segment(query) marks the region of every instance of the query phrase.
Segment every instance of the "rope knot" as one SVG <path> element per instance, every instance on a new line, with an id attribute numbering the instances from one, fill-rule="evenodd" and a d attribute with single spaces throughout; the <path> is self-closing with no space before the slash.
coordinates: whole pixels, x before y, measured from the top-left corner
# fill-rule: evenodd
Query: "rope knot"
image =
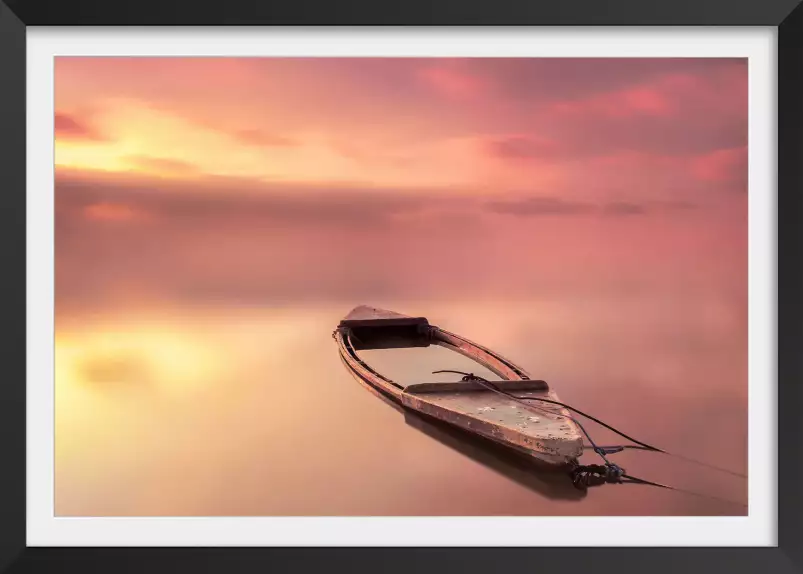
<path id="1" fill-rule="evenodd" d="M 622 478 L 626 471 L 614 463 L 610 463 L 606 465 L 606 473 L 605 477 L 607 482 L 612 483 L 616 483 L 621 482 Z"/>
<path id="2" fill-rule="evenodd" d="M 607 483 L 620 483 L 626 471 L 614 463 L 608 463 L 604 465 L 599 464 L 579 465 L 572 470 L 571 475 L 572 481 L 575 487 L 579 489 L 585 489 L 591 486 L 598 486 Z"/>

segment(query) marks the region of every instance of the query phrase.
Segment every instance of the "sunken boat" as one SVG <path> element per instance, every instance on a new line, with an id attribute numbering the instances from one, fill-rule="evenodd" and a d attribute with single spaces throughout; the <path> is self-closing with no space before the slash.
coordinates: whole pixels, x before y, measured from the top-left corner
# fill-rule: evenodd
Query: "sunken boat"
<path id="1" fill-rule="evenodd" d="M 564 407 L 558 406 L 559 400 L 554 390 L 545 381 L 534 379 L 521 367 L 491 350 L 456 334 L 431 324 L 426 317 L 414 317 L 368 306 L 358 306 L 341 321 L 333 334 L 341 359 L 352 374 L 402 407 L 484 437 L 525 454 L 542 463 L 558 466 L 574 466 L 583 452 L 583 433 Z M 464 375 L 460 380 L 403 384 L 381 374 L 359 356 L 361 350 L 425 347 L 437 345 L 458 353 L 478 363 L 500 378 L 493 381 L 467 373 L 444 371 Z"/>

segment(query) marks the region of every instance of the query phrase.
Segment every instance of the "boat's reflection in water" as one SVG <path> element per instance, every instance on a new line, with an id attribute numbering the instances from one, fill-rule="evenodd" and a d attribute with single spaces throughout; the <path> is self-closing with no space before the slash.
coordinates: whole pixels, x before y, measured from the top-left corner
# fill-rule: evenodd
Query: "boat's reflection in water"
<path id="1" fill-rule="evenodd" d="M 549 499 L 569 501 L 585 499 L 586 492 L 574 487 L 565 469 L 545 464 L 527 455 L 483 437 L 403 407 L 391 397 L 372 386 L 353 372 L 353 377 L 363 387 L 390 407 L 401 413 L 406 424 L 440 443 L 528 489 Z"/>

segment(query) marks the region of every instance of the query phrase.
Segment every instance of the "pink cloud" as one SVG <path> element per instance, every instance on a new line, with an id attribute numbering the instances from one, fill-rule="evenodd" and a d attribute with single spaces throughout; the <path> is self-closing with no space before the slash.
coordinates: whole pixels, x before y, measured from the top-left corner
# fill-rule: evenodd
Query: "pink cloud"
<path id="1" fill-rule="evenodd" d="M 607 155 L 629 150 L 647 152 L 659 155 L 694 156 L 720 149 L 741 147 L 747 144 L 746 105 L 746 75 L 739 76 L 729 72 L 709 78 L 688 74 L 671 74 L 652 78 L 650 82 L 602 94 L 593 94 L 579 99 L 560 101 L 543 106 L 536 119 L 542 131 L 559 139 L 571 156 Z"/>
<path id="2" fill-rule="evenodd" d="M 715 112 L 736 115 L 746 115 L 748 99 L 746 69 L 731 67 L 712 70 L 709 75 L 703 76 L 687 73 L 674 73 L 663 77 L 661 82 L 664 88 L 672 97 L 684 102 L 687 109 L 698 110 L 702 108 L 709 109 Z"/>
<path id="3" fill-rule="evenodd" d="M 295 140 L 287 137 L 267 132 L 262 130 L 252 129 L 245 129 L 232 132 L 232 135 L 241 142 L 252 145 L 270 147 L 281 147 L 292 146 L 296 144 Z"/>
<path id="4" fill-rule="evenodd" d="M 537 84 L 522 78 L 534 94 L 531 102 L 514 97 L 471 67 L 472 75 L 489 84 L 483 101 L 482 118 L 493 118 L 497 126 L 515 127 L 508 133 L 487 130 L 494 135 L 477 135 L 478 161 L 488 160 L 512 173 L 526 168 L 519 178 L 524 185 L 529 175 L 548 169 L 565 183 L 565 188 L 606 194 L 648 194 L 702 191 L 705 187 L 689 167 L 697 158 L 716 150 L 746 146 L 746 76 L 744 68 L 729 62 L 696 62 L 684 71 L 676 62 L 661 73 L 628 79 L 626 73 L 604 84 L 595 83 L 592 69 L 583 69 L 592 76 L 572 77 L 570 64 L 565 71 L 571 77 L 563 80 L 565 90 L 572 97 L 544 99 Z M 558 80 L 555 62 L 540 61 L 529 66 L 543 74 L 553 73 Z M 502 67 L 508 66 L 524 73 L 529 62 L 503 63 Z M 583 92 L 575 89 L 581 81 L 598 88 Z M 520 95 L 526 90 L 520 86 L 515 93 Z M 549 189 L 555 190 L 554 177 Z"/>
<path id="5" fill-rule="evenodd" d="M 607 93 L 592 95 L 586 98 L 574 100 L 557 102 L 548 107 L 548 113 L 555 113 L 568 119 L 579 117 L 593 119 L 602 117 L 615 118 L 623 118 L 643 116 L 654 116 L 663 117 L 675 114 L 678 111 L 671 98 L 666 94 L 661 85 L 641 85 Z"/>
<path id="6" fill-rule="evenodd" d="M 449 98 L 460 100 L 471 100 L 487 95 L 490 85 L 481 76 L 471 73 L 466 69 L 458 64 L 447 61 L 441 61 L 435 64 L 427 64 L 418 71 L 419 76 L 422 81 L 441 94 Z"/>
<path id="7" fill-rule="evenodd" d="M 695 177 L 702 181 L 721 184 L 738 185 L 739 189 L 746 189 L 747 167 L 747 147 L 718 150 L 700 157 L 693 162 L 692 171 Z"/>
<path id="8" fill-rule="evenodd" d="M 622 99 L 631 109 L 648 114 L 661 116 L 668 115 L 676 111 L 669 99 L 658 90 L 650 87 L 638 87 L 623 91 L 621 95 Z"/>
<path id="9" fill-rule="evenodd" d="M 56 112 L 54 119 L 54 130 L 56 139 L 79 141 L 81 140 L 90 141 L 103 141 L 106 139 L 98 133 L 86 120 L 64 112 Z"/>
<path id="10" fill-rule="evenodd" d="M 560 144 L 552 139 L 538 136 L 523 134 L 513 134 L 515 135 L 492 136 L 480 140 L 485 150 L 492 157 L 507 160 L 532 160 L 552 158 L 567 150 L 561 148 Z"/>

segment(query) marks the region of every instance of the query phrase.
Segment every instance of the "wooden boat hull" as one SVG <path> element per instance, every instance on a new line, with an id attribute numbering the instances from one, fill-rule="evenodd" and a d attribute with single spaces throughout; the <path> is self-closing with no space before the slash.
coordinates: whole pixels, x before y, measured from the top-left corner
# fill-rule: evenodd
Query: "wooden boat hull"
<path id="1" fill-rule="evenodd" d="M 424 317 L 411 317 L 373 307 L 361 306 L 356 308 L 342 321 L 333 335 L 345 366 L 356 376 L 401 406 L 482 436 L 525 453 L 543 462 L 555 465 L 572 465 L 583 452 L 582 432 L 564 408 L 544 402 L 529 401 L 525 404 L 493 391 L 475 381 L 444 382 L 403 385 L 379 373 L 359 357 L 357 351 L 363 349 L 385 349 L 439 345 L 471 358 L 499 376 L 501 380 L 492 382 L 496 388 L 519 397 L 557 401 L 558 397 L 545 381 L 532 379 L 526 371 L 500 355 L 469 340 L 432 325 Z"/>

